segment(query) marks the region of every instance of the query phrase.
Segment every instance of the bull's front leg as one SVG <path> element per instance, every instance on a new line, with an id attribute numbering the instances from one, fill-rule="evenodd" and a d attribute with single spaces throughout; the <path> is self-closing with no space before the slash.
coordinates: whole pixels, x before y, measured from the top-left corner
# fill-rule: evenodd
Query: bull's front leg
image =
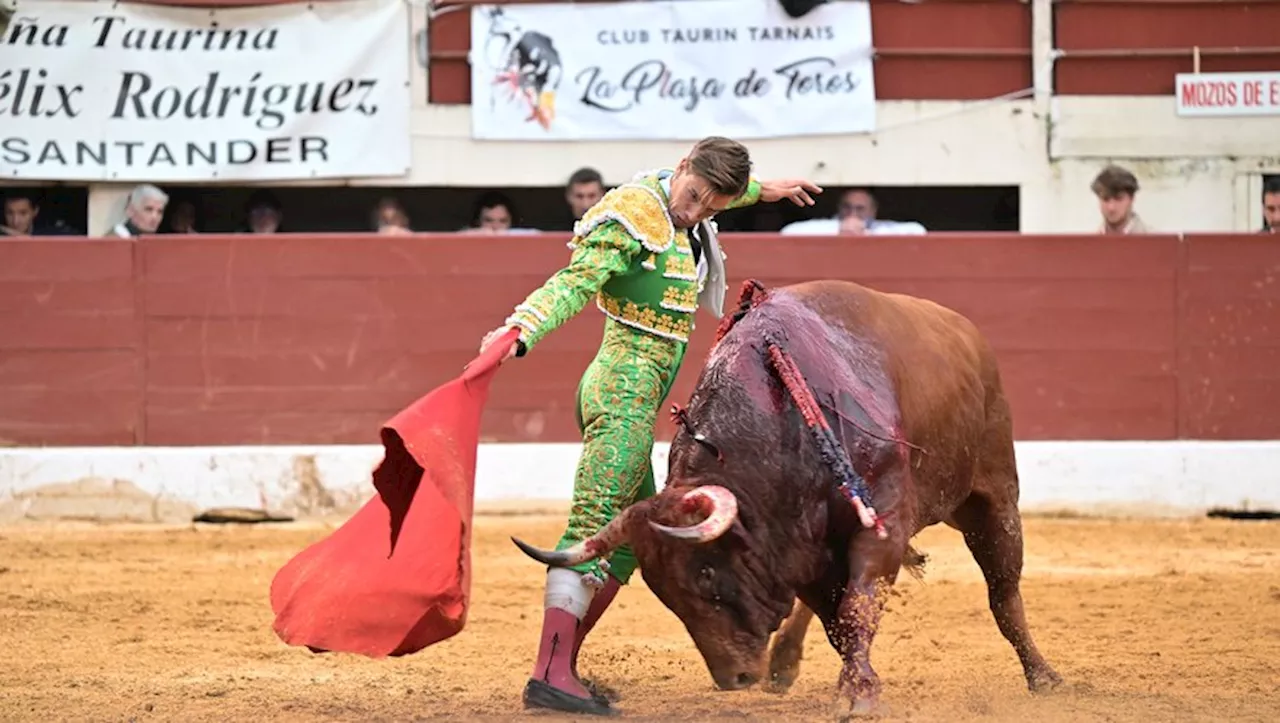
<path id="1" fill-rule="evenodd" d="M 878 539 L 873 530 L 864 530 L 855 536 L 849 551 L 850 566 L 848 583 L 833 618 L 824 623 L 830 642 L 844 660 L 838 683 L 837 720 L 846 720 L 852 716 L 874 713 L 879 706 L 882 685 L 870 662 L 870 651 L 890 589 L 897 577 L 906 549 L 906 542 L 901 531 L 890 529 L 888 539 Z"/>
<path id="2" fill-rule="evenodd" d="M 814 616 L 814 612 L 797 598 L 790 614 L 782 624 L 773 641 L 770 650 L 769 680 L 766 687 L 770 692 L 779 693 L 786 692 L 798 677 L 803 651 L 804 640 L 810 623 Z"/>

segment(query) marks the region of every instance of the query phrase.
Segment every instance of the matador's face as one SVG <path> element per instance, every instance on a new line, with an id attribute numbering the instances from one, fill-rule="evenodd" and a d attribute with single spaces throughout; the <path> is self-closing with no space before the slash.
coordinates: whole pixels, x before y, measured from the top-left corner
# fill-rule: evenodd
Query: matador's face
<path id="1" fill-rule="evenodd" d="M 687 159 L 680 162 L 670 183 L 671 195 L 668 205 L 670 217 L 674 225 L 678 228 L 688 229 L 724 210 L 733 202 L 734 197 L 715 193 L 710 182 L 698 175 L 689 168 Z"/>

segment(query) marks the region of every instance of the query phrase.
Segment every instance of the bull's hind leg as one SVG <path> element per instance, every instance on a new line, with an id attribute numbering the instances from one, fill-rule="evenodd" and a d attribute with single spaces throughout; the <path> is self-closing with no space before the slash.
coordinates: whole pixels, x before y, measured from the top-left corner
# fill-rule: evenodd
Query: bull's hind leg
<path id="1" fill-rule="evenodd" d="M 955 525 L 963 534 L 965 542 L 983 573 L 988 588 L 990 609 L 1002 634 L 1014 648 L 1021 662 L 1029 689 L 1034 692 L 1045 692 L 1054 688 L 1063 681 L 1037 649 L 1029 630 L 1020 589 L 1020 579 L 1023 563 L 1023 536 L 1020 516 L 1014 495 L 974 492 L 953 516 Z"/>
<path id="2" fill-rule="evenodd" d="M 798 677 L 803 650 L 803 645 L 809 625 L 814 616 L 813 611 L 797 598 L 790 614 L 777 632 L 770 649 L 769 680 L 766 687 L 770 692 L 781 693 L 787 691 Z"/>

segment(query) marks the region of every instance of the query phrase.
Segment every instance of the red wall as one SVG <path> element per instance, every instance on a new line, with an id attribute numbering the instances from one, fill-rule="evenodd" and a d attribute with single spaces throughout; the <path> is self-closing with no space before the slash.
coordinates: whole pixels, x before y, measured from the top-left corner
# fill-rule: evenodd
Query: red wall
<path id="1" fill-rule="evenodd" d="M 1194 72 L 1193 48 L 1200 47 L 1202 72 L 1271 71 L 1280 68 L 1280 1 L 1267 0 L 1059 0 L 1054 3 L 1055 46 L 1066 54 L 1055 62 L 1055 92 L 1068 95 L 1173 95 L 1176 74 Z"/>
<path id="2" fill-rule="evenodd" d="M 454 376 L 475 353 L 479 339 L 567 258 L 563 236 L 492 238 L 420 235 L 406 238 L 300 235 L 275 237 L 158 237 L 141 240 L 0 240 L 0 444 L 105 444 L 374 443 L 381 423 L 418 396 Z M 740 280 L 750 275 L 772 285 L 831 276 L 931 298 L 969 315 L 998 349 L 1020 439 L 1243 439 L 1280 437 L 1280 283 L 1280 239 L 1255 235 L 1125 238 L 949 235 L 888 239 L 802 239 L 755 234 L 726 236 L 734 297 Z M 484 424 L 486 438 L 496 441 L 568 441 L 576 439 L 572 410 L 574 388 L 600 337 L 601 315 L 592 307 L 499 375 Z M 671 401 L 686 401 L 715 327 L 704 314 Z"/>

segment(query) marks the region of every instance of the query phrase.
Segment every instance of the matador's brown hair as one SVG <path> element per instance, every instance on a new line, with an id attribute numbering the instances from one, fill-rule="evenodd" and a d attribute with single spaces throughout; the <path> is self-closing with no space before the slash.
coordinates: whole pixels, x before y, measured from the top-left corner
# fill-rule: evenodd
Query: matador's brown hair
<path id="1" fill-rule="evenodd" d="M 696 144 L 688 156 L 689 167 L 694 173 L 708 182 L 716 194 L 737 197 L 745 193 L 750 180 L 751 162 L 747 148 L 739 142 L 724 137 L 712 136 L 703 139 Z"/>

